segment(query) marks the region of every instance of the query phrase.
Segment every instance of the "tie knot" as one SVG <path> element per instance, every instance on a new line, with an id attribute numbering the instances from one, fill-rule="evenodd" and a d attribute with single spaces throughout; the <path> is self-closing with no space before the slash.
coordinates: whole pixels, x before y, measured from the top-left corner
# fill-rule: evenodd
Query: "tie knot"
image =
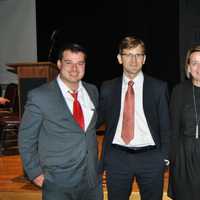
<path id="1" fill-rule="evenodd" d="M 134 83 L 133 81 L 129 81 L 128 83 L 129 84 L 127 85 L 132 87 Z"/>
<path id="2" fill-rule="evenodd" d="M 71 93 L 70 91 L 70 93 L 75 100 L 77 100 L 78 92 L 75 92 Z"/>

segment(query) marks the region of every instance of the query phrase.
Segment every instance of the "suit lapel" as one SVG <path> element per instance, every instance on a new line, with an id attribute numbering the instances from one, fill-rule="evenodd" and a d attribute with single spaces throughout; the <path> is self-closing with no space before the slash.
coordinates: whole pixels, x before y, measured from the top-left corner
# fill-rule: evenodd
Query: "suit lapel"
<path id="1" fill-rule="evenodd" d="M 151 95 L 152 91 L 153 90 L 149 89 L 148 81 L 145 75 L 144 76 L 143 91 L 143 108 L 146 116 L 146 111 L 147 111 L 149 107 L 148 104 L 149 106 L 149 101 L 151 101 Z"/>
<path id="2" fill-rule="evenodd" d="M 155 119 L 153 116 L 154 116 L 154 113 L 156 109 L 154 109 L 155 107 L 155 102 L 154 95 L 153 93 L 154 89 L 151 83 L 146 75 L 144 75 L 143 92 L 143 105 L 144 113 L 147 121 L 148 127 L 149 125 L 150 132 L 152 132 L 151 129 L 151 125 Z"/>
<path id="3" fill-rule="evenodd" d="M 72 120 L 74 123 L 75 121 L 71 112 L 67 104 L 66 103 L 61 91 L 58 84 L 56 80 L 52 81 L 51 84 L 52 90 L 54 94 L 55 105 L 58 105 L 56 109 L 59 109 L 60 110 L 60 114 L 63 113 L 64 117 L 68 119 L 68 120 Z"/>
<path id="4" fill-rule="evenodd" d="M 153 97 L 152 93 L 153 89 L 154 88 L 149 88 L 151 87 L 147 77 L 144 75 L 143 91 L 143 106 L 145 117 L 146 115 L 147 122 L 147 124 L 150 118 L 149 114 L 151 113 L 152 106 L 149 105 L 152 105 Z"/>
<path id="5" fill-rule="evenodd" d="M 82 83 L 88 94 L 95 108 L 97 107 L 97 99 L 95 99 L 95 97 L 91 89 L 89 88 L 87 83 L 83 82 Z"/>
<path id="6" fill-rule="evenodd" d="M 113 101 L 111 102 L 110 103 L 112 110 L 113 122 L 112 122 L 115 128 L 115 130 L 118 122 L 118 121 L 120 113 L 121 105 L 121 100 L 122 84 L 122 77 L 121 77 L 116 80 L 116 85 L 115 83 L 112 89 L 111 87 L 111 97 L 113 97 L 109 99 Z M 113 100 L 114 98 L 114 102 Z"/>
<path id="7" fill-rule="evenodd" d="M 73 121 L 71 122 L 77 124 L 77 128 L 78 127 L 82 130 L 74 119 L 72 114 L 67 104 L 66 103 L 61 91 L 58 84 L 56 80 L 55 80 L 51 82 L 51 85 L 53 93 L 55 105 L 59 105 L 57 106 L 57 110 L 59 110 L 59 113 L 63 113 L 63 117 L 67 119 L 68 120 Z M 91 123 L 96 123 L 97 115 L 96 109 L 97 105 L 97 101 L 98 101 L 97 97 L 94 96 L 93 92 L 87 83 L 83 82 L 82 82 L 84 87 L 86 90 L 94 106 L 94 112 L 89 125 L 87 129 L 92 125 L 94 125 Z"/>
<path id="8" fill-rule="evenodd" d="M 88 126 L 86 130 L 86 132 L 89 128 L 90 130 L 90 126 L 94 127 L 93 123 L 96 123 L 97 117 L 97 113 L 96 109 L 97 107 L 97 103 L 98 99 L 96 99 L 94 95 L 92 90 L 90 89 L 88 84 L 84 82 L 82 82 L 82 83 L 88 94 L 88 95 L 94 106 L 94 111 L 92 117 Z"/>

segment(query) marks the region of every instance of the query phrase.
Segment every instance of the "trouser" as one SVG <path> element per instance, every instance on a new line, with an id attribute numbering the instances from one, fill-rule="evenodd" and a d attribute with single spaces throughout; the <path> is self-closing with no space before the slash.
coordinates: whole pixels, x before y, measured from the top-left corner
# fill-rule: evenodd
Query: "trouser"
<path id="1" fill-rule="evenodd" d="M 42 199 L 45 200 L 99 200 L 98 195 L 98 189 L 97 187 L 93 188 L 88 187 L 88 185 L 85 181 L 85 183 L 81 183 L 78 185 L 74 187 L 66 187 L 65 185 L 61 185 L 51 182 L 50 182 L 47 180 L 45 180 L 42 190 Z"/>
<path id="2" fill-rule="evenodd" d="M 133 153 L 128 152 L 121 150 L 117 149 L 110 153 L 110 162 L 108 161 L 106 172 L 107 174 L 108 200 L 128 200 L 132 190 L 132 183 L 136 178 L 139 188 L 140 192 L 141 200 L 162 200 L 163 188 L 163 178 L 165 166 L 164 161 L 162 154 L 158 149 L 151 150 L 145 151 L 147 152 Z"/>

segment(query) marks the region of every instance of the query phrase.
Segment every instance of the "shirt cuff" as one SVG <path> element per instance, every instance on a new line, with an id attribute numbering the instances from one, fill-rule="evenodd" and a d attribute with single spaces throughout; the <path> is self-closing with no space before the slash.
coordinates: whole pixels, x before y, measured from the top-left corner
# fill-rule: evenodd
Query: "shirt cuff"
<path id="1" fill-rule="evenodd" d="M 165 165 L 168 166 L 169 166 L 170 162 L 169 160 L 165 159 L 164 158 Z"/>

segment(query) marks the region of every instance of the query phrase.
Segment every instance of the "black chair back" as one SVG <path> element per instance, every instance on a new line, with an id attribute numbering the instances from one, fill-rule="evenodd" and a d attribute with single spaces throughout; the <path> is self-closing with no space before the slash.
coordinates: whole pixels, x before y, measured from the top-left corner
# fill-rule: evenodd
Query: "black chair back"
<path id="1" fill-rule="evenodd" d="M 11 84 L 8 84 L 6 88 L 4 97 L 10 100 L 10 102 L 5 104 L 4 107 L 4 108 L 8 108 L 9 109 L 13 112 L 18 112 L 19 108 L 18 101 L 18 85 L 14 83 L 9 83 Z"/>

